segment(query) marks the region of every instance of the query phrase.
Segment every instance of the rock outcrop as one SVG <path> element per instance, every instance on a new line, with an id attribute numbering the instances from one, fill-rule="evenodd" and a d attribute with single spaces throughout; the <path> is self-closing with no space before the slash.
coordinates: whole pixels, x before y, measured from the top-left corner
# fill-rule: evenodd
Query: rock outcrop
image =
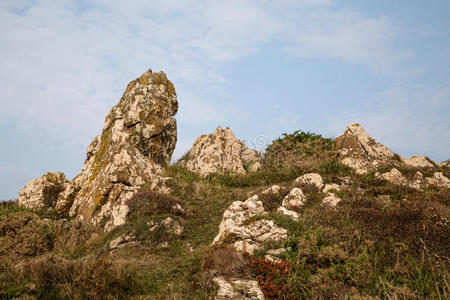
<path id="1" fill-rule="evenodd" d="M 163 177 L 162 166 L 169 164 L 177 139 L 177 128 L 174 116 L 179 108 L 174 87 L 163 72 L 153 73 L 150 69 L 137 79 L 130 82 L 118 104 L 113 107 L 106 117 L 102 133 L 95 138 L 88 147 L 85 162 L 81 171 L 64 189 L 59 195 L 55 205 L 58 213 L 71 216 L 97 225 L 102 220 L 106 220 L 105 230 L 109 230 L 116 226 L 123 224 L 128 211 L 128 206 L 124 203 L 146 183 L 151 189 L 163 192 L 167 191 L 166 182 L 170 179 Z"/>
<path id="2" fill-rule="evenodd" d="M 264 300 L 265 298 L 263 293 L 258 285 L 258 282 L 255 280 L 244 279 L 238 278 L 233 278 L 227 279 L 223 277 L 216 277 L 212 280 L 218 285 L 218 292 L 214 300 L 238 299 L 241 300 Z"/>
<path id="3" fill-rule="evenodd" d="M 60 172 L 56 173 L 48 172 L 42 176 L 29 182 L 23 189 L 19 191 L 18 204 L 25 207 L 39 209 L 52 207 L 55 207 L 59 193 L 64 190 L 68 184 L 68 181 L 65 176 L 64 173 Z"/>
<path id="4" fill-rule="evenodd" d="M 417 155 L 414 155 L 404 161 L 405 164 L 411 167 L 417 168 L 421 168 L 434 167 L 434 165 L 426 158 L 420 155 L 416 154 Z"/>
<path id="5" fill-rule="evenodd" d="M 336 145 L 339 150 L 339 156 L 342 164 L 349 166 L 359 174 L 364 174 L 383 165 L 391 163 L 395 163 L 395 154 L 387 147 L 377 142 L 371 137 L 370 137 L 360 124 L 350 124 L 347 128 L 344 134 L 336 139 Z"/>
<path id="6" fill-rule="evenodd" d="M 262 215 L 265 211 L 262 203 L 259 199 L 258 195 L 254 195 L 243 202 L 241 201 L 234 201 L 223 214 L 223 218 L 219 228 L 219 232 L 215 238 L 213 244 L 219 243 L 229 239 L 234 241 L 233 245 L 236 250 L 253 254 L 254 250 L 262 249 L 262 244 L 268 241 L 284 241 L 287 237 L 287 233 L 286 229 L 277 227 L 272 220 L 267 220 L 265 219 L 256 221 L 249 224 L 244 223 L 252 217 Z"/>
<path id="7" fill-rule="evenodd" d="M 207 176 L 213 174 L 231 173 L 242 174 L 259 170 L 261 166 L 261 160 L 258 152 L 247 147 L 245 143 L 237 139 L 229 127 L 223 128 L 219 126 L 213 134 L 203 135 L 196 139 L 191 150 L 177 163 L 192 171 L 198 173 L 203 176 Z"/>
<path id="8" fill-rule="evenodd" d="M 445 176 L 442 172 L 435 172 L 432 177 L 427 177 L 426 180 L 427 184 L 431 186 L 442 188 L 450 188 L 450 179 Z"/>
<path id="9" fill-rule="evenodd" d="M 322 176 L 321 178 L 320 174 L 314 173 L 307 173 L 309 174 L 305 174 L 295 179 L 295 183 L 300 184 L 312 185 L 316 187 L 319 191 L 320 190 L 324 187 Z"/>

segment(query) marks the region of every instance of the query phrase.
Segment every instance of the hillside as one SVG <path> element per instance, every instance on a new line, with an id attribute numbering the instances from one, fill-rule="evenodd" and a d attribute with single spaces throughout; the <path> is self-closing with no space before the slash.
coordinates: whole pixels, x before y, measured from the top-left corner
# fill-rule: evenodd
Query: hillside
<path id="1" fill-rule="evenodd" d="M 18 201 L 0 202 L 0 299 L 412 299 L 448 299 L 450 292 L 449 278 L 450 272 L 450 164 L 436 163 L 419 155 L 405 159 L 369 136 L 359 124 L 350 124 L 342 136 L 334 140 L 300 130 L 277 138 L 261 154 L 249 148 L 228 128 L 219 128 L 212 134 L 199 136 L 191 150 L 176 164 L 168 165 L 176 142 L 176 113 L 178 104 L 174 87 L 163 74 L 149 71 L 129 84 L 122 98 L 106 117 L 104 130 L 89 146 L 82 171 L 71 182 L 61 173 L 48 173 L 30 183 L 20 192 Z"/>

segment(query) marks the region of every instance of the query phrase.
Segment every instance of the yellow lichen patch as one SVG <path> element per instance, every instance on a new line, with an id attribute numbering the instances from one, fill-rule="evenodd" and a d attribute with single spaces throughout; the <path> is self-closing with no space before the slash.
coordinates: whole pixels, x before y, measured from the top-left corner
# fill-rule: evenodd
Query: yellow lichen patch
<path id="1" fill-rule="evenodd" d="M 95 181 L 95 179 L 101 170 L 105 165 L 106 161 L 105 161 L 112 133 L 112 129 L 114 125 L 109 128 L 102 133 L 101 139 L 100 146 L 98 150 L 95 154 L 92 169 L 92 174 L 89 179 L 89 184 L 88 182 L 89 186 L 94 179 Z"/>
<path id="2" fill-rule="evenodd" d="M 99 204 L 102 199 L 102 197 L 101 193 L 97 192 L 97 195 L 95 203 L 96 206 Z"/>
<path id="3" fill-rule="evenodd" d="M 138 80 L 140 84 L 147 85 L 149 84 L 149 75 L 148 77 L 147 73 L 144 73 Z"/>
<path id="4" fill-rule="evenodd" d="M 152 81 L 159 85 L 163 85 L 165 87 L 169 97 L 173 95 L 176 95 L 176 92 L 174 86 L 170 80 L 168 80 L 164 72 L 159 72 L 161 73 L 156 73 L 152 74 Z"/>

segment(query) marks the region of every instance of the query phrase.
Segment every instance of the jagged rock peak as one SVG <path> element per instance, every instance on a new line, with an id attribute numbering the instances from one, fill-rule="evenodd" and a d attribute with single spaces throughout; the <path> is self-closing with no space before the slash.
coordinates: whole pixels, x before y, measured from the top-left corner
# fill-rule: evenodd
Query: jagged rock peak
<path id="1" fill-rule="evenodd" d="M 390 149 L 378 142 L 369 135 L 360 124 L 352 124 L 347 127 L 345 133 L 336 139 L 336 145 L 339 150 L 340 148 L 339 154 L 342 163 L 354 169 L 359 174 L 365 173 L 386 163 L 395 161 L 396 156 Z"/>
<path id="2" fill-rule="evenodd" d="M 168 178 L 164 178 L 161 166 L 167 165 L 170 161 L 177 139 L 177 128 L 174 116 L 178 109 L 178 104 L 175 90 L 173 85 L 167 78 L 164 72 L 154 73 L 149 70 L 138 78 L 130 82 L 120 100 L 106 116 L 102 133 L 95 138 L 88 147 L 84 165 L 80 173 L 70 183 L 66 184 L 65 189 L 60 193 L 56 202 L 56 211 L 63 215 L 67 215 L 96 224 L 102 220 L 107 220 L 105 227 L 108 230 L 124 222 L 129 207 L 124 203 L 145 184 L 151 188 L 163 192 L 168 191 L 165 184 Z"/>
<path id="3" fill-rule="evenodd" d="M 184 166 L 189 170 L 198 173 L 203 176 L 207 176 L 211 174 L 224 173 L 232 173 L 243 174 L 259 170 L 261 166 L 261 160 L 258 152 L 247 147 L 245 143 L 236 138 L 232 131 L 229 127 L 223 128 L 219 126 L 212 134 L 199 136 L 195 141 L 191 150 L 177 164 Z"/>

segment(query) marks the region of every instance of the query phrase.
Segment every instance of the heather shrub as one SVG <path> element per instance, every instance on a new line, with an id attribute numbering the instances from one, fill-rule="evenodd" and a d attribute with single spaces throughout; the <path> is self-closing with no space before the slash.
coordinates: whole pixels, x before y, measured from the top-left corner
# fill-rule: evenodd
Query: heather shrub
<path id="1" fill-rule="evenodd" d="M 140 191 L 127 201 L 126 203 L 129 207 L 129 216 L 149 216 L 163 214 L 172 214 L 176 215 L 180 213 L 176 208 L 177 204 L 181 206 L 181 201 L 175 198 L 168 195 L 163 194 L 152 191 Z"/>
<path id="2" fill-rule="evenodd" d="M 318 134 L 298 130 L 291 134 L 284 133 L 281 137 L 273 141 L 266 149 L 263 164 L 263 168 L 274 168 L 280 171 L 287 172 L 290 170 L 297 170 L 298 173 L 311 172 L 315 172 L 320 170 L 322 164 L 335 160 L 336 156 L 334 141 L 329 138 L 325 138 Z"/>

